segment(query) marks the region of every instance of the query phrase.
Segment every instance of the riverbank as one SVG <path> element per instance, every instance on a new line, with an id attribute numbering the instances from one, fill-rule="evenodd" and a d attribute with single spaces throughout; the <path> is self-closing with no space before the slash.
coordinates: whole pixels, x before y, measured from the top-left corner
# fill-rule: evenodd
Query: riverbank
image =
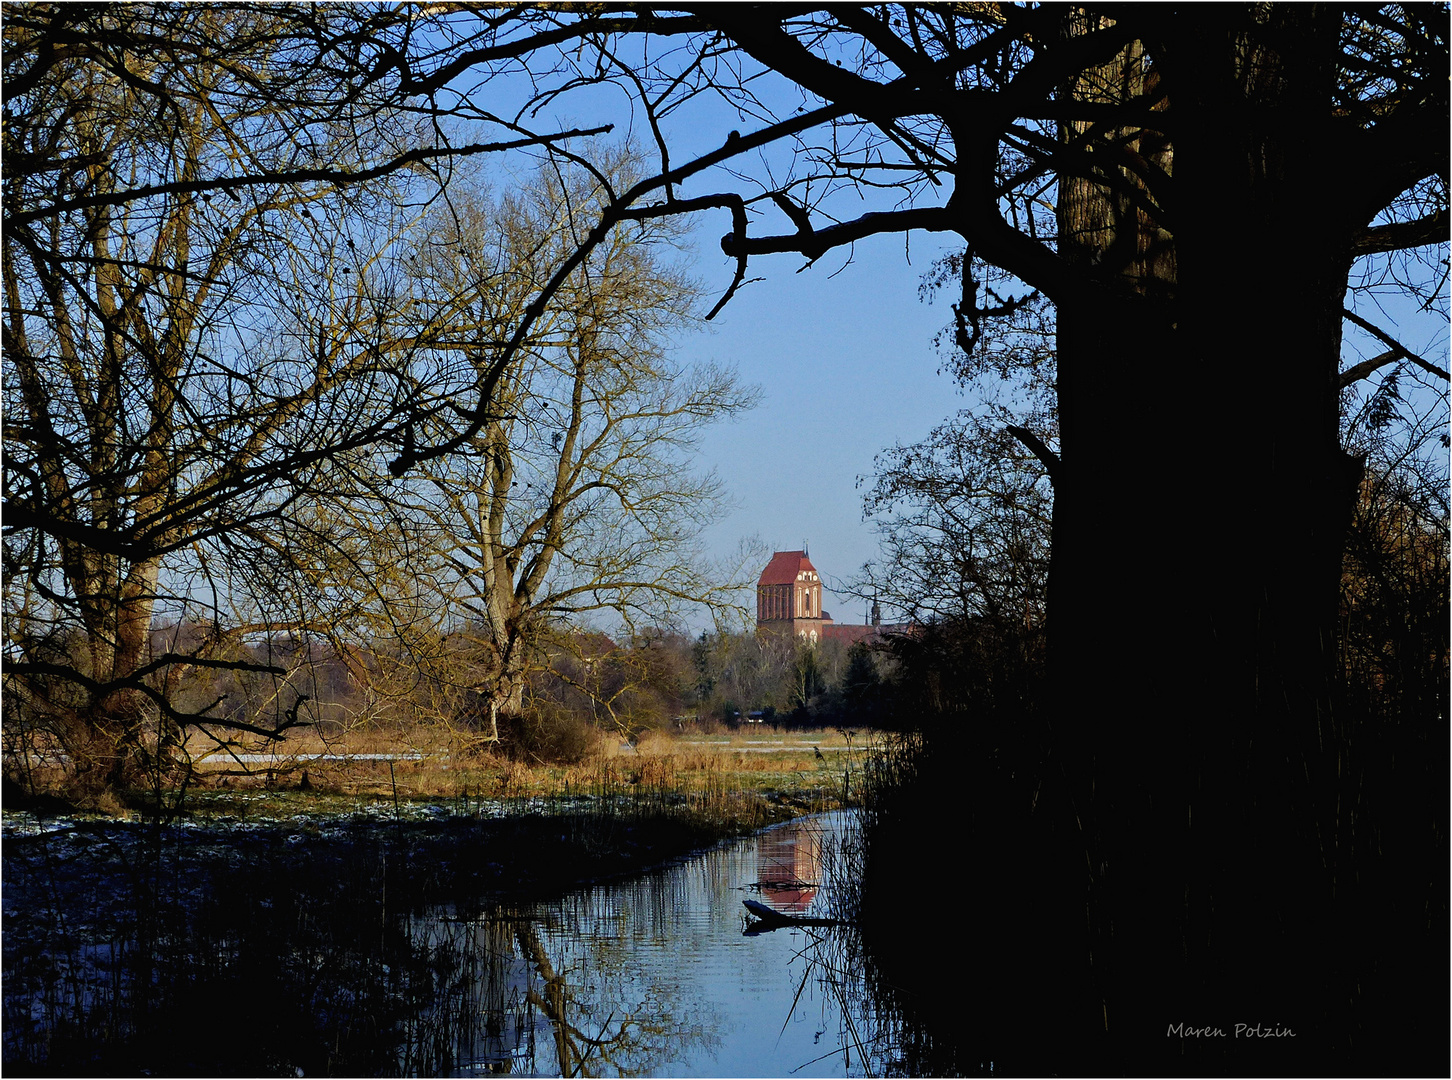
<path id="1" fill-rule="evenodd" d="M 8 1074 L 295 1075 L 294 1068 L 316 1071 L 326 1047 L 352 1046 L 345 1060 L 329 1050 L 324 1071 L 387 1075 L 398 1067 L 367 1056 L 396 1036 L 396 1027 L 443 993 L 438 965 L 463 963 L 408 928 L 445 910 L 464 922 L 508 912 L 585 886 L 622 879 L 802 812 L 788 802 L 738 794 L 716 799 L 708 811 L 686 799 L 576 796 L 457 807 L 377 804 L 355 813 L 261 813 L 249 817 L 158 823 L 5 814 L 3 843 L 5 1008 L 4 1067 Z M 218 1038 L 217 1029 L 269 1034 L 240 1044 Z"/>
<path id="2" fill-rule="evenodd" d="M 444 896 L 480 904 L 522 902 L 637 873 L 697 850 L 810 811 L 794 802 L 747 798 L 723 799 L 707 811 L 686 801 L 601 800 L 589 796 L 486 804 L 462 814 L 447 806 L 414 803 L 397 809 L 379 803 L 353 814 L 314 810 L 283 815 L 267 815 L 265 796 L 250 821 L 212 816 L 167 824 L 95 818 L 38 818 L 28 813 L 5 813 L 0 851 L 4 865 L 6 930 L 23 909 L 44 906 L 59 898 L 64 906 L 104 910 L 110 897 L 132 888 L 137 871 L 148 868 L 179 882 L 240 865 L 269 866 L 282 878 L 292 878 L 310 866 L 394 859 L 409 865 L 413 886 L 434 902 Z"/>
<path id="3" fill-rule="evenodd" d="M 771 824 L 840 806 L 852 796 L 864 755 L 846 733 L 756 731 L 730 737 L 657 735 L 613 747 L 575 766 L 524 764 L 446 747 L 330 746 L 327 755 L 305 744 L 288 745 L 288 755 L 213 771 L 157 815 L 137 796 L 115 814 L 78 814 L 52 797 L 3 816 L 4 1069 L 10 1074 L 296 1075 L 296 1068 L 354 1075 L 395 1073 L 398 1063 L 368 1056 L 446 996 L 439 972 L 469 963 L 462 946 L 421 939 L 415 928 L 444 910 L 470 926 L 588 886 L 628 878 Z M 269 1034 L 240 1046 L 217 1037 L 217 1028 Z"/>

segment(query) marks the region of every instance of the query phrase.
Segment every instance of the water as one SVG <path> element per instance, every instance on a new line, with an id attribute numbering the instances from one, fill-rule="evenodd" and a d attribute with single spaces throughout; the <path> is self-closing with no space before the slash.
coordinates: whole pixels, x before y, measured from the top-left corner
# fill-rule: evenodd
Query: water
<path id="1" fill-rule="evenodd" d="M 874 1044 L 875 1008 L 861 981 L 856 932 L 841 926 L 788 926 L 768 931 L 747 916 L 742 899 L 758 899 L 782 913 L 820 919 L 838 913 L 831 874 L 836 846 L 851 817 L 839 813 L 798 820 L 627 881 L 584 889 L 552 902 L 498 906 L 468 883 L 495 865 L 459 846 L 421 861 L 418 847 L 393 845 L 376 830 L 331 839 L 272 830 L 177 838 L 150 852 L 134 830 L 74 831 L 6 845 L 4 1067 L 13 1074 L 316 1075 L 852 1076 L 893 1071 L 888 1037 Z"/>
<path id="2" fill-rule="evenodd" d="M 754 933 L 741 899 L 756 898 L 783 912 L 823 918 L 829 909 L 831 886 L 823 880 L 823 854 L 846 824 L 842 814 L 797 821 L 624 884 L 593 888 L 522 914 L 512 944 L 514 983 L 534 1005 L 531 1032 L 516 1032 L 510 1068 L 543 1074 L 638 1075 L 667 1076 L 839 1076 L 863 1074 L 856 1019 L 847 1012 L 839 943 L 825 927 L 789 927 Z M 462 1073 L 487 1071 L 503 1063 L 498 1049 L 463 1065 Z"/>

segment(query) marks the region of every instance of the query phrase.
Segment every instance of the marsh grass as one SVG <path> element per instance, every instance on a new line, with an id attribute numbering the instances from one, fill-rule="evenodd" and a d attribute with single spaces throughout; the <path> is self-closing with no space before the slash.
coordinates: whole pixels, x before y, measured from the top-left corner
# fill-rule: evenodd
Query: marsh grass
<path id="1" fill-rule="evenodd" d="M 257 817 L 260 801 L 277 812 L 346 811 L 384 803 L 434 803 L 464 810 L 484 802 L 611 794 L 676 801 L 698 806 L 723 806 L 727 794 L 753 795 L 805 811 L 825 809 L 853 801 L 850 775 L 864 768 L 867 737 L 831 731 L 781 731 L 756 729 L 730 736 L 679 736 L 665 732 L 646 732 L 634 745 L 603 739 L 586 759 L 572 764 L 520 760 L 500 753 L 463 746 L 438 730 L 332 730 L 320 726 L 268 748 L 241 748 L 231 755 L 203 754 L 193 745 L 194 774 L 183 805 L 187 813 Z"/>
<path id="2" fill-rule="evenodd" d="M 119 792 L 107 804 L 90 807 L 104 816 L 134 813 L 166 819 L 195 813 L 255 817 L 264 802 L 279 811 L 344 812 L 383 802 L 405 804 L 432 802 L 467 808 L 485 800 L 548 799 L 561 792 L 636 790 L 718 803 L 724 788 L 816 810 L 853 801 L 850 774 L 861 770 L 867 737 L 829 730 L 807 731 L 760 727 L 713 735 L 645 731 L 634 745 L 603 737 L 585 758 L 573 764 L 521 759 L 463 740 L 447 730 L 425 726 L 355 726 L 319 723 L 275 743 L 241 744 L 223 749 L 194 731 L 184 748 L 190 766 L 183 784 L 153 791 Z M 64 765 L 41 756 L 24 756 L 25 792 L 7 782 L 6 807 L 34 805 L 65 793 Z"/>

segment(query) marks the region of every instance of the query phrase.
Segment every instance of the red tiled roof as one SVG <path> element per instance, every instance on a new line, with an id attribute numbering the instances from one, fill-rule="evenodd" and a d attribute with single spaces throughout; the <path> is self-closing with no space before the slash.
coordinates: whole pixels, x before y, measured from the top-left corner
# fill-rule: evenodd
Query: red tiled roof
<path id="1" fill-rule="evenodd" d="M 824 640 L 838 640 L 853 644 L 859 641 L 877 636 L 880 630 L 885 630 L 889 628 L 867 625 L 829 624 L 822 627 L 822 635 Z"/>
<path id="2" fill-rule="evenodd" d="M 804 551 L 775 552 L 758 581 L 758 586 L 794 584 L 798 575 L 802 571 L 816 571 Z"/>

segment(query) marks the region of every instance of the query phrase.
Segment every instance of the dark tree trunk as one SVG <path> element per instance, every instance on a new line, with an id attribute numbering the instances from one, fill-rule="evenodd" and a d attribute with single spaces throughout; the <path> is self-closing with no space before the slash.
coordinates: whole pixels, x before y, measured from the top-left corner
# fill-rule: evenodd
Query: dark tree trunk
<path id="1" fill-rule="evenodd" d="M 1346 233 L 1327 226 L 1338 217 L 1318 191 L 1337 21 L 1300 8 L 1302 56 L 1285 59 L 1245 42 L 1254 37 L 1188 25 L 1156 51 L 1174 120 L 1174 249 L 1160 247 L 1144 219 L 1086 180 L 1060 186 L 1061 250 L 1094 284 L 1058 307 L 1062 457 L 1056 490 L 1049 620 L 1055 732 L 1088 859 L 1084 890 L 1100 1024 L 1113 1060 L 1233 1061 L 1236 1023 L 1295 1030 L 1296 1038 L 1267 1039 L 1231 1069 L 1307 1061 L 1312 1046 L 1326 1053 L 1339 1039 L 1328 980 L 1335 957 L 1328 947 L 1335 867 L 1328 796 L 1334 796 L 1330 647 L 1341 550 L 1358 471 L 1338 447 L 1336 398 Z M 1224 1029 L 1227 1040 L 1166 1037 L 1178 1023 Z"/>

